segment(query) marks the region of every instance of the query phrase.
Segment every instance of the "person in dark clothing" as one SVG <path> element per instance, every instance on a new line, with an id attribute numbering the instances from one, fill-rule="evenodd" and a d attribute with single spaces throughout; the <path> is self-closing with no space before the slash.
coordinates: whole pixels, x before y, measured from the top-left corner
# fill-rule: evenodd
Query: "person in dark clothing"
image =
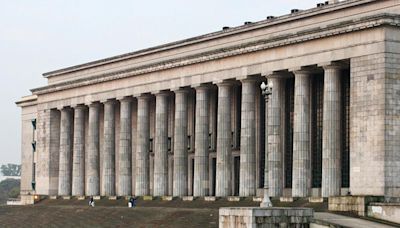
<path id="1" fill-rule="evenodd" d="M 89 202 L 89 206 L 94 207 L 94 200 L 92 196 L 91 195 Z"/>
<path id="2" fill-rule="evenodd" d="M 131 206 L 132 207 L 134 208 L 136 205 L 136 201 L 135 196 L 133 196 L 131 197 L 130 198 L 129 202 Z"/>

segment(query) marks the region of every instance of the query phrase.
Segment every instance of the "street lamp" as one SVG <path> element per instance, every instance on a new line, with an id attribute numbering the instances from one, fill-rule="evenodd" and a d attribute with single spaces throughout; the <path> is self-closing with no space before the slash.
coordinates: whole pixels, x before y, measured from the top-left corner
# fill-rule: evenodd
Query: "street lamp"
<path id="1" fill-rule="evenodd" d="M 264 82 L 261 83 L 260 87 L 265 100 L 265 152 L 265 157 L 264 178 L 264 194 L 263 199 L 260 205 L 263 208 L 272 207 L 272 204 L 268 195 L 268 107 L 269 97 L 272 93 L 273 85 L 272 81 L 267 81 L 268 85 Z"/>

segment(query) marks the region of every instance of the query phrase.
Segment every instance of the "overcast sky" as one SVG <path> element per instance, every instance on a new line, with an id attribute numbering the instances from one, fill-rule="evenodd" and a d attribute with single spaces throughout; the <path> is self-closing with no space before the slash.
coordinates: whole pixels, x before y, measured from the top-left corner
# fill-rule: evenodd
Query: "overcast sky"
<path id="1" fill-rule="evenodd" d="M 28 0 L 0 0 L 0 76 L 1 80 L 0 99 L 1 104 L 0 147 L 0 164 L 9 162 L 20 163 L 20 143 L 21 139 L 20 120 L 20 109 L 13 103 L 22 96 L 30 94 L 29 89 L 47 84 L 46 80 L 42 77 L 42 73 L 66 67 L 133 51 L 219 30 L 224 26 L 237 26 L 246 21 L 255 21 L 262 20 L 269 15 L 277 16 L 289 13 L 292 8 L 306 9 L 314 7 L 318 0 L 212 0 L 190 1 L 186 0 L 154 1 L 121 0 L 117 1 L 93 0 Z"/>

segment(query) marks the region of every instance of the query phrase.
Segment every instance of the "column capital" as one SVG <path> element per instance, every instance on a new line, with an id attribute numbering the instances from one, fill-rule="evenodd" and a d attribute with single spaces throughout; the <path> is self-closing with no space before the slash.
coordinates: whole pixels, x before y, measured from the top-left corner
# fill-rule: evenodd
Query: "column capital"
<path id="1" fill-rule="evenodd" d="M 133 98 L 132 96 L 124 96 L 122 97 L 118 97 L 115 99 L 121 102 L 130 102 L 134 99 Z"/>
<path id="2" fill-rule="evenodd" d="M 261 82 L 262 80 L 261 78 L 248 76 L 249 77 L 244 78 L 240 80 L 241 83 L 246 82 L 255 82 L 253 83 Z"/>
<path id="3" fill-rule="evenodd" d="M 99 102 L 103 104 L 110 103 L 108 104 L 113 104 L 117 101 L 114 99 L 107 99 L 106 100 L 102 100 Z"/>
<path id="4" fill-rule="evenodd" d="M 85 105 L 89 107 L 98 106 L 101 104 L 100 101 L 92 101 L 90 102 L 85 102 Z"/>
<path id="5" fill-rule="evenodd" d="M 60 111 L 68 111 L 72 109 L 71 106 L 58 106 L 56 109 Z"/>
<path id="6" fill-rule="evenodd" d="M 268 79 L 284 79 L 288 78 L 293 77 L 293 73 L 292 73 L 288 71 L 275 71 L 271 72 L 268 72 L 265 77 Z"/>
<path id="7" fill-rule="evenodd" d="M 74 109 L 84 109 L 88 107 L 84 104 L 74 104 L 70 106 Z"/>
<path id="8" fill-rule="evenodd" d="M 223 81 L 213 82 L 213 83 L 217 85 L 219 87 L 231 87 L 235 85 L 236 84 L 240 84 L 237 81 L 233 80 L 221 80 Z"/>
<path id="9" fill-rule="evenodd" d="M 142 94 L 134 95 L 134 97 L 135 97 L 139 100 L 150 100 L 152 97 L 152 95 L 148 93 L 146 93 Z"/>
<path id="10" fill-rule="evenodd" d="M 212 84 L 206 83 L 200 83 L 202 84 L 197 84 L 190 86 L 193 88 L 197 91 L 198 90 L 208 90 L 212 88 Z"/>
<path id="11" fill-rule="evenodd" d="M 324 62 L 326 63 L 321 63 L 317 65 L 321 67 L 325 70 L 332 69 L 338 69 L 338 70 L 342 69 L 346 69 L 348 66 L 348 64 L 343 62 Z"/>
<path id="12" fill-rule="evenodd" d="M 189 89 L 185 87 L 183 88 L 175 88 L 170 90 L 173 91 L 175 94 L 180 93 L 189 93 Z"/>
<path id="13" fill-rule="evenodd" d="M 157 90 L 159 91 L 155 91 L 151 93 L 157 97 L 158 96 L 169 96 L 171 95 L 171 91 L 167 90 Z"/>

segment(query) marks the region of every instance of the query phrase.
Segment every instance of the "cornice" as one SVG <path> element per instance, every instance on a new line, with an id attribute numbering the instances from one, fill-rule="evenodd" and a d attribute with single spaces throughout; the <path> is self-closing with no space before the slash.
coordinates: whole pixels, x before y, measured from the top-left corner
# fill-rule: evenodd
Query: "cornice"
<path id="1" fill-rule="evenodd" d="M 279 35 L 271 38 L 254 41 L 201 53 L 197 54 L 146 65 L 109 73 L 100 74 L 89 77 L 50 85 L 30 90 L 36 95 L 84 86 L 130 77 L 137 75 L 148 73 L 205 62 L 248 53 L 294 44 L 317 39 L 358 31 L 380 26 L 400 26 L 400 15 L 384 13 L 336 23 L 326 26 L 309 29 L 293 33 Z"/>
<path id="2" fill-rule="evenodd" d="M 228 29 L 214 32 L 190 38 L 153 47 L 137 51 L 115 56 L 90 62 L 52 71 L 42 74 L 46 78 L 60 75 L 102 65 L 125 60 L 168 50 L 211 40 L 234 35 L 241 33 L 259 29 L 306 18 L 331 12 L 360 5 L 367 4 L 379 0 L 348 0 L 326 5 L 305 10 L 300 10 L 299 12 L 275 17 L 271 19 L 264 20 L 240 26 L 232 27 Z"/>

